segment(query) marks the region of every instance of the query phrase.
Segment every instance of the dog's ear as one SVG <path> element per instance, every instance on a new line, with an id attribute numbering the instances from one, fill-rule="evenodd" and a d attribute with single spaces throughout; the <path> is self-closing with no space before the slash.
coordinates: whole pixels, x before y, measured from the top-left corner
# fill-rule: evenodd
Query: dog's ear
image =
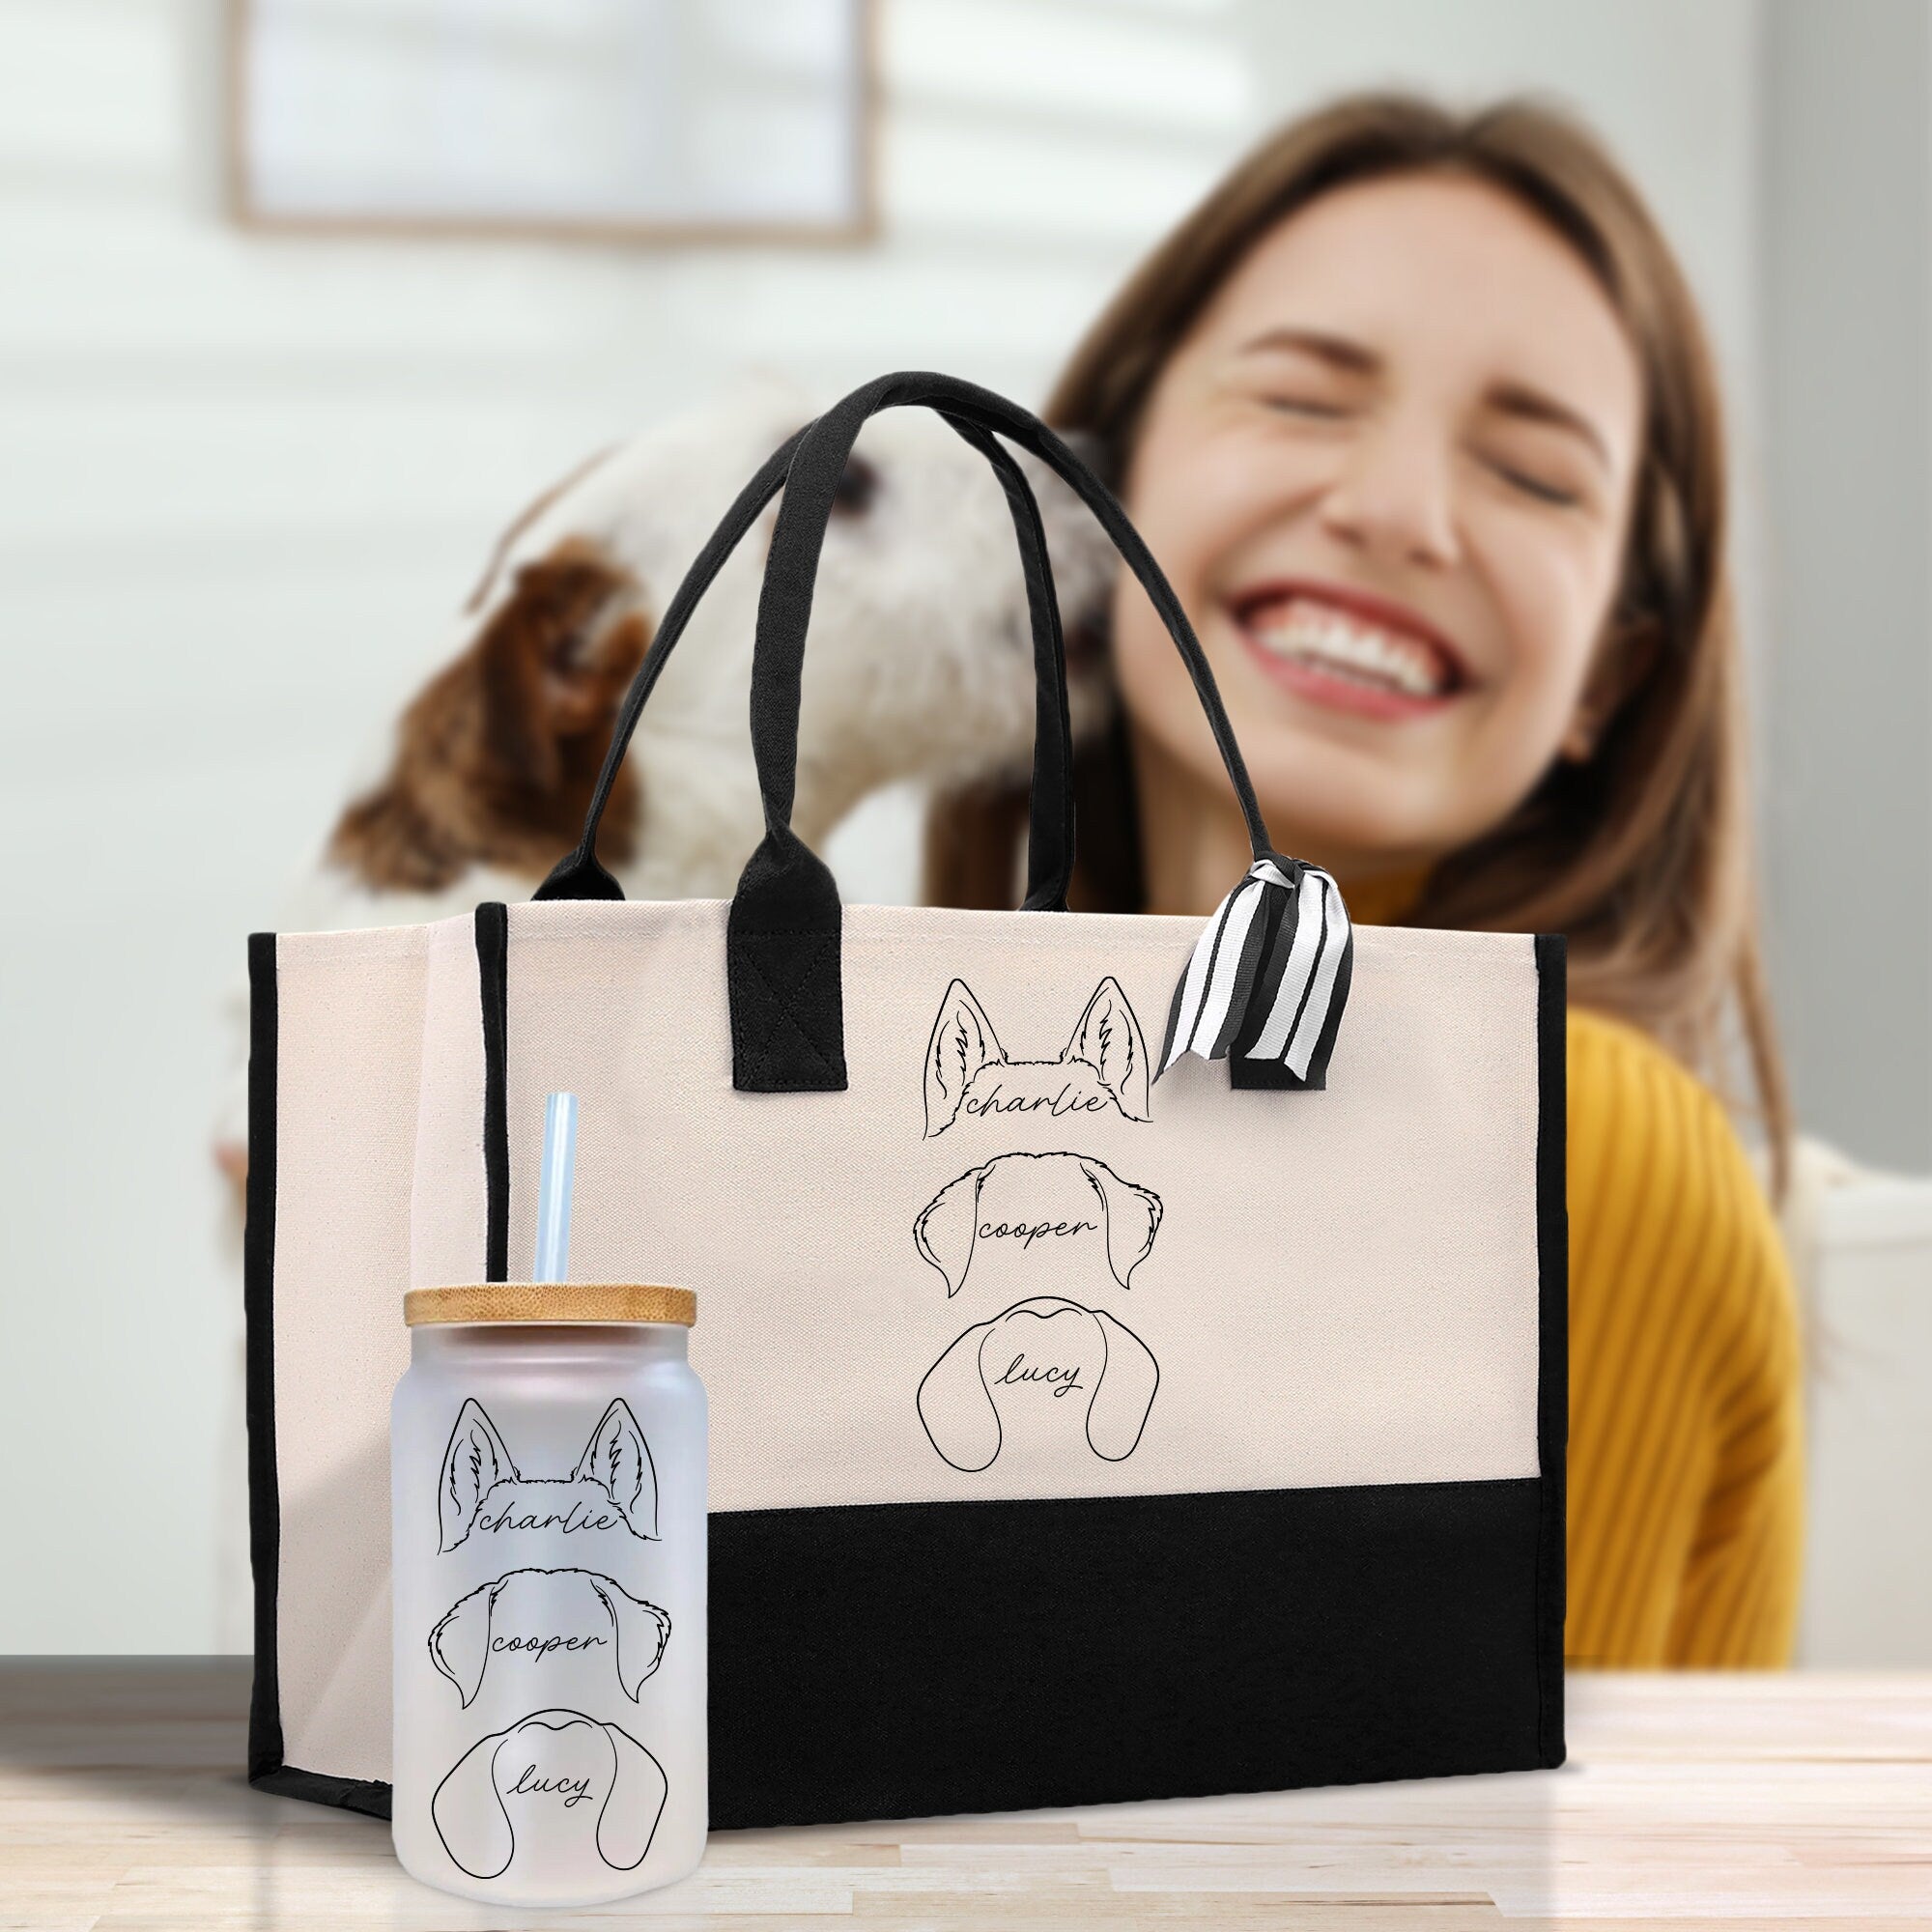
<path id="1" fill-rule="evenodd" d="M 1121 1461 L 1133 1452 L 1146 1425 L 1159 1378 L 1155 1359 L 1136 1335 L 1109 1315 L 1095 1309 L 1090 1312 L 1100 1327 L 1106 1346 L 1106 1360 L 1087 1411 L 1086 1432 L 1090 1445 L 1102 1460 Z"/>
<path id="2" fill-rule="evenodd" d="M 518 569 L 508 592 L 490 611 L 468 649 L 434 677 L 403 714 L 392 766 L 379 785 L 348 806 L 330 838 L 330 859 L 378 890 L 440 891 L 473 864 L 541 873 L 578 835 L 627 686 L 648 648 L 652 632 L 630 576 L 587 539 L 568 539 Z M 629 857 L 637 815 L 635 780 L 606 815 L 617 842 L 600 841 L 619 864 Z"/>
<path id="3" fill-rule="evenodd" d="M 440 1551 L 446 1552 L 461 1545 L 471 1529 L 483 1498 L 499 1483 L 519 1480 L 518 1472 L 498 1431 L 478 1403 L 472 1398 L 465 1400 L 446 1449 L 440 1475 Z"/>
<path id="4" fill-rule="evenodd" d="M 493 1879 L 507 1869 L 515 1851 L 514 1833 L 495 1777 L 495 1760 L 508 1734 L 499 1732 L 480 1739 L 439 1783 L 431 1804 L 433 1821 L 446 1852 L 459 1868 L 475 1879 Z"/>
<path id="5" fill-rule="evenodd" d="M 614 1749 L 615 1763 L 611 1793 L 598 1819 L 596 1837 L 600 1856 L 615 1870 L 631 1870 L 642 1861 L 648 1851 L 664 1808 L 668 1787 L 663 1768 L 649 1750 L 615 1724 L 605 1724 L 606 1731 Z"/>
<path id="6" fill-rule="evenodd" d="M 654 1465 L 646 1439 L 626 1401 L 615 1397 L 601 1417 L 572 1475 L 572 1481 L 594 1480 L 603 1486 L 623 1513 L 634 1534 L 653 1540 L 657 1534 L 657 1489 Z"/>
<path id="7" fill-rule="evenodd" d="M 1151 1252 L 1162 1213 L 1162 1203 L 1154 1192 L 1119 1177 L 1098 1160 L 1078 1155 L 1083 1172 L 1102 1203 L 1110 1269 L 1124 1289 L 1135 1266 Z"/>
<path id="8" fill-rule="evenodd" d="M 1093 1066 L 1127 1119 L 1148 1121 L 1150 1079 L 1145 1042 L 1136 1015 L 1117 980 L 1110 975 L 1098 983 L 1061 1056 L 1063 1061 L 1079 1060 Z"/>
<path id="9" fill-rule="evenodd" d="M 499 1577 L 459 1600 L 429 1634 L 428 1645 L 435 1666 L 458 1688 L 463 1707 L 467 1709 L 478 1693 L 487 1662 L 494 1604 L 508 1577 Z"/>
<path id="10" fill-rule="evenodd" d="M 638 1699 L 642 1682 L 655 1672 L 663 1657 L 671 1627 L 667 1611 L 631 1596 L 608 1577 L 585 1572 L 588 1583 L 611 1618 L 617 1675 L 623 1691 L 634 1702 Z"/>
<path id="11" fill-rule="evenodd" d="M 921 1255 L 942 1274 L 947 1282 L 949 1298 L 957 1293 L 966 1278 L 975 1247 L 980 1188 L 991 1163 L 969 1170 L 942 1189 L 917 1217 L 914 1229 L 915 1243 Z"/>
<path id="12" fill-rule="evenodd" d="M 998 1411 L 984 1381 L 980 1357 L 993 1322 L 979 1323 L 959 1336 L 922 1379 L 916 1399 L 921 1420 L 935 1449 L 952 1467 L 974 1473 L 988 1466 L 998 1455 L 1004 1436 Z"/>
<path id="13" fill-rule="evenodd" d="M 947 987 L 926 1049 L 924 1070 L 925 1135 L 929 1138 L 944 1130 L 955 1119 L 963 1094 L 977 1073 L 989 1064 L 1005 1064 L 1006 1056 L 983 1009 L 964 981 L 955 978 Z"/>

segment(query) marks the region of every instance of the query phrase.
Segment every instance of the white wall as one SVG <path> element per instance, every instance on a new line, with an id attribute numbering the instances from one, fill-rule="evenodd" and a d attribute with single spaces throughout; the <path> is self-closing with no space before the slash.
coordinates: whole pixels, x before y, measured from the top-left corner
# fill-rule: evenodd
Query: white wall
<path id="1" fill-rule="evenodd" d="M 1337 86 L 1396 74 L 1467 89 L 1549 81 L 1604 122 L 1676 228 L 1747 395 L 1756 362 L 1754 9 L 1744 0 L 1435 3 L 1430 0 L 885 0 L 884 237 L 863 252 L 660 250 L 272 239 L 237 233 L 217 213 L 218 13 L 211 0 L 16 0 L 0 11 L 0 622 L 12 702 L 0 714 L 0 1089 L 10 1099 L 0 1130 L 1 1454 L 13 1471 L 53 1464 L 59 1480 L 14 1483 L 0 1651 L 196 1650 L 217 1641 L 218 1450 L 236 1405 L 239 1272 L 223 1246 L 206 1132 L 223 1052 L 215 999 L 340 801 L 348 772 L 415 682 L 493 534 L 531 492 L 599 443 L 748 362 L 777 362 L 831 387 L 897 364 L 944 366 L 1031 398 L 1115 279 L 1237 148 L 1259 120 Z"/>

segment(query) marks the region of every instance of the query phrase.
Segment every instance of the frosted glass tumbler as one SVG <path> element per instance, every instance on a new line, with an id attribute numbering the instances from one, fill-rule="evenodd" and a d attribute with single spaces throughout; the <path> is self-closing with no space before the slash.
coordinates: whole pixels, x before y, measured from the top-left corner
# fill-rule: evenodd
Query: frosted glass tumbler
<path id="1" fill-rule="evenodd" d="M 392 1401 L 394 1840 L 399 1860 L 416 1879 L 464 1896 L 520 1906 L 576 1906 L 611 1900 L 677 1881 L 697 1867 L 707 1833 L 706 1648 L 706 1405 L 686 1348 L 696 1300 L 688 1291 L 654 1286 L 543 1283 L 425 1289 L 405 1297 L 412 1358 Z"/>

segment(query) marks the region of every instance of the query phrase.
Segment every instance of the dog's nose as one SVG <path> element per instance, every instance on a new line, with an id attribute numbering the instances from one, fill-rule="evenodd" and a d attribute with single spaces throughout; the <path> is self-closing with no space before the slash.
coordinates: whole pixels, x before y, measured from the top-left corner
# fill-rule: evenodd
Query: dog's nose
<path id="1" fill-rule="evenodd" d="M 880 483 L 879 473 L 875 466 L 862 456 L 854 454 L 848 461 L 835 492 L 834 513 L 856 517 L 867 512 L 875 498 Z"/>

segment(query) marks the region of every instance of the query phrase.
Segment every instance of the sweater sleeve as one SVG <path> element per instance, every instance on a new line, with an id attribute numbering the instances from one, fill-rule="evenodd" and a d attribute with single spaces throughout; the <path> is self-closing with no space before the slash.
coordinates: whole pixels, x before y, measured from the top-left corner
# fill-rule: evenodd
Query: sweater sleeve
<path id="1" fill-rule="evenodd" d="M 1791 1661 L 1802 1577 L 1804 1484 L 1801 1344 L 1793 1290 L 1780 1236 L 1745 1155 L 1716 1101 L 1706 1095 L 1701 1157 L 1712 1175 L 1709 1213 L 1722 1224 L 1734 1279 L 1722 1285 L 1728 1352 L 1712 1385 L 1712 1472 L 1701 1504 L 1672 1621 L 1668 1662 L 1680 1667 L 1781 1667 Z"/>
<path id="2" fill-rule="evenodd" d="M 1570 1155 L 1572 1322 L 1568 1655 L 1574 1663 L 1634 1667 L 1776 1665 L 1789 1659 L 1800 1579 L 1803 1504 L 1802 1376 L 1795 1305 L 1783 1246 L 1765 1196 L 1722 1107 L 1699 1082 L 1641 1033 L 1596 1015 L 1574 1012 L 1570 1024 Z"/>

